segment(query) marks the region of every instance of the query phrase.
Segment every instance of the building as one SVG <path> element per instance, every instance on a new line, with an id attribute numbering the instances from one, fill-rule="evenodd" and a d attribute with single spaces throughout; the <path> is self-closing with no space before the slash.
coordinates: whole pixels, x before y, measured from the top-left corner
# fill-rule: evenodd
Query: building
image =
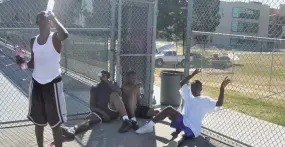
<path id="1" fill-rule="evenodd" d="M 220 14 L 221 16 L 220 23 L 217 27 L 215 32 L 219 33 L 232 34 L 251 36 L 268 37 L 269 17 L 270 11 L 270 7 L 261 3 L 255 2 L 228 2 L 220 1 Z M 230 48 L 242 50 L 249 50 L 254 51 L 265 50 L 267 47 L 267 43 L 255 40 L 245 39 L 233 37 L 223 36 L 213 36 L 211 40 L 212 40 L 211 44 L 212 44 L 226 48 Z"/>
<path id="2" fill-rule="evenodd" d="M 283 4 L 281 4 L 279 9 L 274 9 L 272 8 L 270 13 L 269 20 L 268 37 L 271 38 L 275 38 L 284 39 L 285 37 L 285 5 Z M 283 48 L 285 48 L 284 45 L 284 43 L 276 42 L 268 42 L 268 47 L 272 49 Z"/>

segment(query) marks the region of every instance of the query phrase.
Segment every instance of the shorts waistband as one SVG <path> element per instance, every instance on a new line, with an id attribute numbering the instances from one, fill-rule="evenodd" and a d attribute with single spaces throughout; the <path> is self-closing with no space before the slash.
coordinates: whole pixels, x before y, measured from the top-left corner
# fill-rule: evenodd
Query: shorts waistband
<path id="1" fill-rule="evenodd" d="M 35 85 L 43 86 L 53 84 L 58 83 L 62 81 L 62 77 L 60 76 L 57 77 L 50 82 L 45 84 L 42 84 L 38 82 L 33 78 L 32 79 Z"/>

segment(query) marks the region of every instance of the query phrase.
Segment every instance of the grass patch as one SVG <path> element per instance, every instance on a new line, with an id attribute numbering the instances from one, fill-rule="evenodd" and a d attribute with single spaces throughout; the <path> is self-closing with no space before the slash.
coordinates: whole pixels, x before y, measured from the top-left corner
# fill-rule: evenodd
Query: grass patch
<path id="1" fill-rule="evenodd" d="M 232 109 L 260 119 L 274 123 L 280 125 L 285 126 L 285 118 L 284 120 L 285 114 L 285 99 L 271 99 L 261 98 L 255 97 L 257 98 L 250 97 L 245 94 L 242 94 L 238 92 L 231 90 L 226 89 L 225 93 L 225 97 L 224 106 Z M 204 95 L 207 95 L 211 97 L 215 98 L 218 96 L 219 92 L 219 88 L 216 87 L 204 86 Z"/>
<path id="2" fill-rule="evenodd" d="M 272 54 L 268 53 L 264 53 L 240 51 L 235 51 L 241 60 L 233 62 L 234 65 L 230 73 L 225 72 L 226 70 L 215 69 L 211 67 L 203 68 L 202 72 L 199 76 L 195 77 L 204 83 L 204 94 L 213 97 L 218 97 L 219 87 L 222 80 L 225 76 L 229 76 L 233 81 L 226 91 L 225 96 L 225 107 L 229 108 L 266 121 L 285 126 L 285 83 L 285 53 L 281 52 Z M 198 52 L 205 56 L 210 57 L 214 53 L 221 53 L 220 50 L 211 49 L 202 51 L 201 49 L 193 49 L 192 51 Z M 160 70 L 174 70 L 174 68 L 156 68 L 155 73 L 155 84 L 160 86 L 160 80 L 159 76 Z M 199 68 L 202 67 L 206 67 L 199 62 L 195 67 Z M 274 93 L 275 92 L 278 94 L 265 98 L 265 97 Z M 182 49 L 178 47 L 178 51 Z M 183 69 L 179 69 L 177 70 L 183 71 Z"/>

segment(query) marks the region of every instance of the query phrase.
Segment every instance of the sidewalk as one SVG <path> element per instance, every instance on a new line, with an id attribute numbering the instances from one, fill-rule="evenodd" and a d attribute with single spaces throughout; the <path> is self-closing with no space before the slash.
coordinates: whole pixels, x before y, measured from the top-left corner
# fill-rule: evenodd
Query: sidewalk
<path id="1" fill-rule="evenodd" d="M 138 135 L 132 130 L 126 133 L 122 134 L 118 133 L 117 131 L 121 124 L 121 121 L 118 120 L 111 123 L 101 124 L 95 125 L 92 130 L 86 132 L 77 136 L 75 140 L 70 142 L 66 142 L 62 145 L 65 147 L 119 147 L 161 147 L 168 142 L 171 137 L 170 132 L 175 131 L 164 124 L 160 123 L 156 125 L 154 133 L 146 134 L 142 135 Z M 22 146 L 29 147 L 37 147 L 34 132 L 34 126 L 29 126 L 25 127 L 13 128 L 5 129 L 1 129 L 1 134 L 6 134 L 0 138 L 1 146 L 6 147 L 18 147 Z M 184 143 L 181 147 L 216 147 L 214 146 L 222 147 L 227 146 L 215 140 L 211 140 L 210 143 L 206 141 L 201 137 L 193 140 L 189 140 Z M 49 127 L 46 127 L 45 132 L 45 136 L 44 141 L 45 147 L 48 147 L 53 140 L 51 131 Z M 80 121 L 70 121 L 69 125 L 82 122 Z M 144 120 L 140 120 L 140 124 L 144 123 Z"/>
<path id="2" fill-rule="evenodd" d="M 14 62 L 5 55 L 1 55 L 0 60 L 0 107 L 1 105 L 0 114 L 0 137 L 1 147 L 20 147 L 24 146 L 31 147 L 37 147 L 34 132 L 34 127 L 30 122 L 26 120 L 26 116 L 28 113 L 28 97 L 23 93 L 27 93 L 29 83 L 31 75 L 30 70 L 20 70 L 18 66 L 14 64 Z M 131 131 L 125 134 L 121 134 L 117 133 L 117 129 L 121 126 L 121 121 L 117 120 L 107 124 L 95 125 L 93 129 L 83 134 L 77 136 L 76 140 L 64 143 L 64 147 L 78 147 L 82 146 L 89 147 L 154 147 L 160 147 L 167 143 L 170 138 L 170 134 L 173 130 L 168 126 L 169 122 L 160 123 L 155 126 L 155 133 L 143 135 L 140 136 Z M 75 74 L 69 73 L 63 77 L 64 85 L 66 90 L 65 95 L 68 115 L 73 114 L 84 113 L 89 111 L 89 93 L 90 85 L 86 85 L 83 81 L 74 79 Z M 193 147 L 196 146 L 227 146 L 214 140 L 209 143 L 201 137 L 197 139 L 185 142 L 185 146 Z M 52 134 L 50 128 L 46 126 L 45 131 L 45 146 L 48 146 L 52 140 Z M 82 121 L 72 121 L 69 116 L 69 121 L 66 125 L 72 125 L 77 124 Z M 146 120 L 139 120 L 139 124 L 143 125 Z M 6 52 L 9 56 L 13 57 L 12 53 Z"/>
<path id="3" fill-rule="evenodd" d="M 95 125 L 93 129 L 83 134 L 78 135 L 74 141 L 64 143 L 64 147 L 79 147 L 83 146 L 88 147 L 153 147 L 162 147 L 171 138 L 170 133 L 175 130 L 168 126 L 170 120 L 163 122 L 165 123 L 160 123 L 155 126 L 155 132 L 150 134 L 141 135 L 137 135 L 133 130 L 125 134 L 119 134 L 117 131 L 121 124 L 121 120 L 115 120 L 114 122 L 110 123 Z M 27 114 L 28 108 L 28 100 L 26 96 L 16 87 L 11 83 L 10 79 L 6 78 L 3 74 L 0 74 L 1 84 L 0 90 L 1 102 L 0 116 L 1 116 L 1 122 L 12 121 L 16 118 L 20 120 L 25 119 Z M 1 136 L 0 141 L 3 147 L 16 147 L 23 146 L 36 147 L 36 141 L 34 133 L 34 126 L 26 126 L 16 127 L 10 124 L 1 125 L 0 132 Z M 194 147 L 195 146 L 205 146 L 209 147 L 216 146 L 227 146 L 217 141 L 213 140 L 209 143 L 201 137 L 197 139 L 185 142 L 184 146 Z M 80 106 L 81 104 L 72 97 L 66 94 L 66 98 L 68 111 L 69 114 L 73 114 L 77 111 L 85 108 L 85 106 Z M 45 132 L 45 146 L 48 146 L 53 139 L 51 131 L 49 127 L 46 127 Z M 79 92 L 74 90 L 74 94 L 78 94 L 80 96 L 88 96 L 88 91 L 83 91 Z M 82 122 L 82 120 L 72 121 L 72 120 L 67 123 L 68 126 L 73 125 Z M 15 125 L 26 125 L 31 124 L 30 122 L 22 122 Z M 139 124 L 142 125 L 144 124 L 146 120 L 139 120 Z M 11 128 L 4 128 L 9 127 Z"/>

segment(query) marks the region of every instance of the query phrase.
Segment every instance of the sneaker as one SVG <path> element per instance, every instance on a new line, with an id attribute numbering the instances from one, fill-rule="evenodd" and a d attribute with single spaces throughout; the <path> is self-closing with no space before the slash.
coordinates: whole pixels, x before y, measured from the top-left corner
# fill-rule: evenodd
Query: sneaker
<path id="1" fill-rule="evenodd" d="M 179 131 L 175 131 L 171 133 L 171 136 L 175 138 L 177 137 L 180 132 Z"/>
<path id="2" fill-rule="evenodd" d="M 132 128 L 135 130 L 139 129 L 139 127 L 136 121 L 131 121 L 132 125 Z"/>
<path id="3" fill-rule="evenodd" d="M 153 132 L 153 126 L 149 125 L 146 125 L 142 127 L 137 130 L 136 129 L 136 133 L 141 134 L 149 133 Z"/>
<path id="4" fill-rule="evenodd" d="M 120 129 L 119 130 L 120 133 L 124 133 L 129 131 L 132 127 L 132 124 L 130 120 L 124 120 L 124 121 Z"/>
<path id="5" fill-rule="evenodd" d="M 165 147 L 178 147 L 179 143 L 176 141 L 170 141 L 169 143 L 164 146 Z"/>
<path id="6" fill-rule="evenodd" d="M 67 140 L 73 140 L 75 137 L 75 128 L 73 127 L 62 127 L 62 136 L 64 141 Z"/>

